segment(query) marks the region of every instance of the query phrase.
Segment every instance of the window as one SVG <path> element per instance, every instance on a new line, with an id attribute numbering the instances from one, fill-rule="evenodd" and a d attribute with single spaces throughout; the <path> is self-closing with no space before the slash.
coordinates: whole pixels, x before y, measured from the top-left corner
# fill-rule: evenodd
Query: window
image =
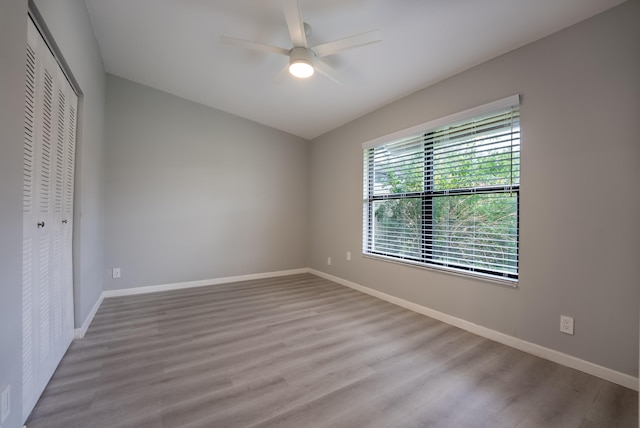
<path id="1" fill-rule="evenodd" d="M 364 254 L 426 266 L 515 282 L 518 278 L 520 151 L 519 96 L 514 96 L 410 129 L 397 134 L 364 144 Z"/>

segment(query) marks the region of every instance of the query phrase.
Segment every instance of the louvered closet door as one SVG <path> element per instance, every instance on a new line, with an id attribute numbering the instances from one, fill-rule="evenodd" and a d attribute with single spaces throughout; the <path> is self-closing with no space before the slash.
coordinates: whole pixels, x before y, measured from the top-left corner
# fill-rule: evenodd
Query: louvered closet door
<path id="1" fill-rule="evenodd" d="M 63 159 L 62 215 L 60 224 L 62 229 L 62 302 L 64 310 L 62 316 L 64 343 L 68 343 L 64 352 L 73 339 L 74 331 L 73 288 L 73 272 L 72 253 L 73 229 L 74 183 L 76 139 L 77 115 L 77 96 L 67 82 L 66 100 L 65 141 Z"/>
<path id="2" fill-rule="evenodd" d="M 77 98 L 61 69 L 34 25 L 29 18 L 26 75 L 23 210 L 23 418 L 28 416 L 73 338 L 72 230 L 73 184 Z"/>

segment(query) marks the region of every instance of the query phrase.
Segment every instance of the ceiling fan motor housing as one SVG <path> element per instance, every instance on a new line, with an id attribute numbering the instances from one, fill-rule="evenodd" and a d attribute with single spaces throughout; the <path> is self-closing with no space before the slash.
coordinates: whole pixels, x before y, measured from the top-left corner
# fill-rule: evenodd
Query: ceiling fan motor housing
<path id="1" fill-rule="evenodd" d="M 310 49 L 303 47 L 295 47 L 291 49 L 289 54 L 290 58 L 290 64 L 298 62 L 304 62 L 310 64 L 308 65 L 313 65 L 313 60 L 314 54 Z"/>

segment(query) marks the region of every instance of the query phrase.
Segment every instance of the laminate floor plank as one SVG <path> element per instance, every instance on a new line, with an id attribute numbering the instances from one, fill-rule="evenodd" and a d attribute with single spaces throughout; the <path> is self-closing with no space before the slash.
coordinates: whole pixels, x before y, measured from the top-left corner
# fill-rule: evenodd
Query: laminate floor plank
<path id="1" fill-rule="evenodd" d="M 84 338 L 73 342 L 28 420 L 28 428 L 69 428 L 282 427 L 507 428 L 590 428 L 637 427 L 638 392 L 522 352 L 309 274 L 291 276 L 105 299 Z"/>

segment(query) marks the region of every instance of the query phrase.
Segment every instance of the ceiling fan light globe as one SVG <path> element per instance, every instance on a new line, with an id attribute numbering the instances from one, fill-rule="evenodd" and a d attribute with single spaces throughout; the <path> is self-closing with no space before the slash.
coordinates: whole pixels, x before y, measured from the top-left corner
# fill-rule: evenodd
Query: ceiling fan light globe
<path id="1" fill-rule="evenodd" d="M 290 63 L 289 70 L 290 74 L 298 78 L 308 78 L 314 74 L 314 69 L 312 65 L 308 61 L 302 60 L 295 60 Z"/>

